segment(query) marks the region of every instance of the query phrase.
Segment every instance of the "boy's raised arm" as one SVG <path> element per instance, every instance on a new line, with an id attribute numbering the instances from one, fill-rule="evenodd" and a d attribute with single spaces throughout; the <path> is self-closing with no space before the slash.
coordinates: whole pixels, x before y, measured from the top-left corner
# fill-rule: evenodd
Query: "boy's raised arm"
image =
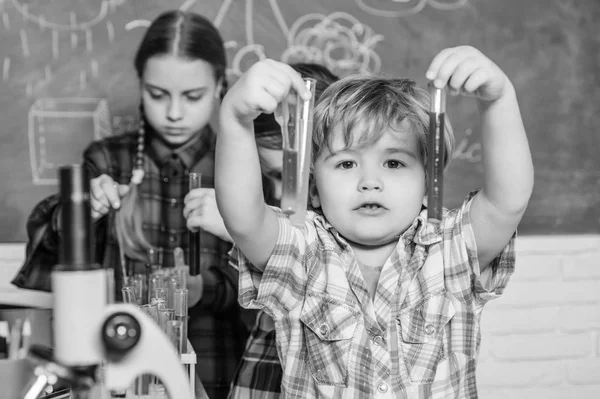
<path id="1" fill-rule="evenodd" d="M 253 65 L 236 83 L 228 92 L 223 100 L 220 111 L 220 130 L 217 137 L 215 160 L 215 186 L 218 206 L 228 232 L 250 262 L 257 267 L 264 268 L 278 237 L 278 223 L 276 214 L 264 203 L 260 165 L 253 132 L 253 120 L 262 112 L 269 113 L 274 112 L 279 104 L 291 90 L 295 90 L 304 98 L 311 95 L 305 89 L 301 76 L 288 65 L 271 60 L 263 60 Z"/>
<path id="2" fill-rule="evenodd" d="M 521 116 L 514 87 L 502 70 L 478 50 L 467 46 L 463 46 L 444 50 L 434 58 L 426 76 L 439 87 L 447 84 L 450 90 L 477 97 L 481 118 L 481 133 L 484 175 L 484 183 L 482 189 L 473 200 L 470 213 L 472 225 L 477 245 L 477 251 L 481 270 L 485 268 L 503 249 L 515 231 L 526 209 L 533 187 L 533 165 L 527 137 Z"/>

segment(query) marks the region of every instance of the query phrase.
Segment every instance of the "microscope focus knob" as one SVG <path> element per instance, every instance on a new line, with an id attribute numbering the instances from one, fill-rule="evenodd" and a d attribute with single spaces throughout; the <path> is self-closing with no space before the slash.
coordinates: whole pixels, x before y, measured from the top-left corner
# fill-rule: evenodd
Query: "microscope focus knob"
<path id="1" fill-rule="evenodd" d="M 124 355 L 138 343 L 141 336 L 141 327 L 139 322 L 133 315 L 123 312 L 118 312 L 109 316 L 104 322 L 102 330 L 102 339 L 107 351 L 115 355 Z"/>

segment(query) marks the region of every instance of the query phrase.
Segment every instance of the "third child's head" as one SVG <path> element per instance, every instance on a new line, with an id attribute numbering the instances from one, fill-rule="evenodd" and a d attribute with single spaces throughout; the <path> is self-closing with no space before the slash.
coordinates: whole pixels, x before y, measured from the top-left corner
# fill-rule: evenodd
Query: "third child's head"
<path id="1" fill-rule="evenodd" d="M 411 80 L 364 77 L 347 77 L 331 85 L 325 92 L 315 108 L 313 141 L 314 145 L 313 157 L 314 161 L 313 182 L 311 189 L 311 203 L 314 208 L 319 208 L 331 224 L 348 240 L 361 245 L 372 246 L 386 245 L 396 240 L 412 223 L 421 210 L 426 193 L 427 138 L 429 123 L 429 95 Z M 452 153 L 453 135 L 448 127 L 445 142 L 447 155 Z"/>
<path id="2" fill-rule="evenodd" d="M 171 146 L 180 146 L 188 141 L 208 124 L 218 105 L 225 83 L 226 56 L 223 41 L 218 31 L 210 21 L 195 13 L 176 11 L 169 11 L 156 18 L 149 27 L 138 49 L 134 63 L 141 85 L 143 113 L 147 122 Z"/>

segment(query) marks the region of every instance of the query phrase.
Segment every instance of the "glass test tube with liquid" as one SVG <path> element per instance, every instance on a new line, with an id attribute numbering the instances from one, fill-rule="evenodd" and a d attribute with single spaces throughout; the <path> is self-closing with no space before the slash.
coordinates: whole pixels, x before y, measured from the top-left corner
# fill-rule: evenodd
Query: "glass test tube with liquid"
<path id="1" fill-rule="evenodd" d="M 200 231 L 192 232 L 190 230 L 189 235 L 189 275 L 196 275 L 200 274 Z M 199 173 L 189 173 L 189 189 L 190 191 L 201 187 L 201 181 L 202 175 Z"/>
<path id="2" fill-rule="evenodd" d="M 181 321 L 182 327 L 181 348 L 177 349 L 182 353 L 187 353 L 187 342 L 188 320 L 188 289 L 186 288 L 175 289 L 174 298 L 174 321 Z"/>
<path id="3" fill-rule="evenodd" d="M 445 89 L 436 88 L 431 81 L 429 85 L 430 99 L 430 109 L 429 113 L 430 121 L 428 137 L 428 156 L 427 203 L 428 223 L 438 224 L 442 221 L 443 205 L 443 178 L 445 158 L 446 157 L 444 140 L 445 134 L 445 129 L 446 95 Z"/>
<path id="4" fill-rule="evenodd" d="M 283 184 L 281 204 L 281 209 L 290 219 L 294 225 L 303 226 L 306 212 L 308 197 L 308 187 L 311 157 L 314 102 L 316 79 L 304 78 L 305 88 L 312 94 L 309 100 L 302 100 L 297 93 L 291 93 L 282 105 L 282 110 L 283 168 Z"/>

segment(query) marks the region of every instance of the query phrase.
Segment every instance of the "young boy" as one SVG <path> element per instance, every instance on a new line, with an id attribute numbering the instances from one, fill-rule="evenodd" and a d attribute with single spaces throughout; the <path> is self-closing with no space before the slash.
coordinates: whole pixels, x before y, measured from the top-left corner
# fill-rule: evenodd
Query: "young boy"
<path id="1" fill-rule="evenodd" d="M 221 126 L 216 149 L 216 185 L 218 205 L 226 225 L 240 252 L 240 301 L 243 306 L 263 309 L 274 318 L 284 375 L 282 390 L 285 398 L 329 397 L 340 398 L 477 398 L 475 369 L 480 337 L 479 322 L 483 304 L 502 293 L 514 268 L 514 234 L 532 192 L 533 170 L 529 148 L 514 89 L 507 76 L 490 60 L 473 47 L 463 46 L 443 50 L 432 61 L 425 76 L 437 87 L 477 97 L 480 110 L 485 179 L 482 189 L 469 195 L 460 208 L 444 212 L 442 224 L 437 227 L 427 223 L 426 190 L 428 111 L 428 96 L 409 80 L 355 77 L 345 78 L 327 88 L 315 110 L 313 172 L 309 199 L 315 211 L 307 212 L 304 228 L 295 228 L 279 210 L 264 205 L 258 157 L 252 131 L 252 120 L 261 112 L 273 112 L 291 89 L 304 98 L 308 97 L 299 76 L 286 65 L 270 60 L 261 61 L 248 70 L 227 94 L 220 110 Z"/>

